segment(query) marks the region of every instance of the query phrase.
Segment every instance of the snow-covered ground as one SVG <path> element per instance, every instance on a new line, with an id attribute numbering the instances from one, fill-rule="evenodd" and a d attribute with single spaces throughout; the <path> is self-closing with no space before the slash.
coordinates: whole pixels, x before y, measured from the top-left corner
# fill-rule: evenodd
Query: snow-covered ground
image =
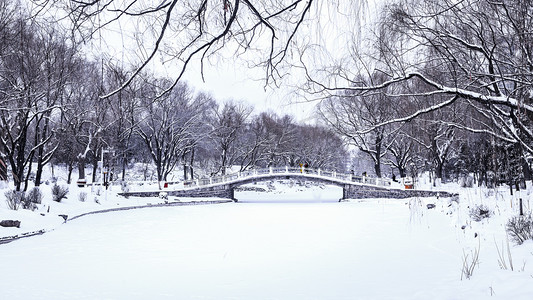
<path id="1" fill-rule="evenodd" d="M 518 246 L 509 241 L 510 254 L 514 270 L 510 270 L 506 239 L 505 224 L 511 216 L 517 215 L 517 197 L 523 198 L 526 210 L 530 211 L 529 190 L 512 198 L 506 188 L 494 191 L 478 188 L 460 189 L 450 184 L 442 189 L 461 191 L 458 201 L 432 198 L 395 200 L 391 199 L 374 199 L 337 202 L 343 193 L 338 187 L 290 182 L 251 185 L 235 194 L 240 202 L 213 205 L 149 208 L 90 215 L 64 223 L 58 214 L 74 215 L 106 208 L 160 203 L 163 199 L 121 198 L 115 194 L 121 190 L 118 186 L 107 192 L 70 187 L 69 198 L 59 203 L 47 200 L 49 196 L 48 186 L 43 187 L 46 199 L 36 212 L 22 210 L 12 211 L 0 207 L 0 219 L 21 219 L 21 228 L 0 228 L 0 237 L 46 228 L 48 232 L 42 235 L 22 239 L 0 246 L 2 272 L 0 290 L 4 299 L 488 299 L 533 299 L 533 240 Z M 468 211 L 477 204 L 485 204 L 494 214 L 480 222 L 472 221 Z M 478 248 L 479 259 L 469 280 L 462 274 L 464 260 L 469 264 Z M 508 270 L 500 269 L 498 252 L 503 254 Z M 77 195 L 84 190 L 87 194 L 86 202 L 80 202 Z M 436 204 L 435 209 L 428 209 L 426 204 Z"/>

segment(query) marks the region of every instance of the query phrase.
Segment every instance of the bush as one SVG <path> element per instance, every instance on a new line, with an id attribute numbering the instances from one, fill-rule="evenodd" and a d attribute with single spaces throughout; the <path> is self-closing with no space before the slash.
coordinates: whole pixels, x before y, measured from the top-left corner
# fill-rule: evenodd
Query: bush
<path id="1" fill-rule="evenodd" d="M 21 196 L 22 196 L 20 200 L 22 205 L 23 210 L 24 209 L 28 209 L 33 211 L 34 210 L 37 208 L 36 204 L 32 202 L 30 198 L 27 197 L 27 195 L 24 195 L 22 192 Z"/>
<path id="2" fill-rule="evenodd" d="M 478 222 L 486 218 L 489 218 L 492 214 L 492 213 L 488 207 L 484 205 L 478 205 L 470 209 L 470 213 L 469 214 L 472 219 L 477 222 Z"/>
<path id="3" fill-rule="evenodd" d="M 26 198 L 29 201 L 34 204 L 41 204 L 43 196 L 42 193 L 38 187 L 34 187 L 27 193 Z"/>
<path id="4" fill-rule="evenodd" d="M 81 202 L 85 202 L 87 198 L 87 193 L 83 191 L 81 191 L 78 196 L 79 201 Z"/>
<path id="5" fill-rule="evenodd" d="M 514 217 L 509 220 L 506 225 L 506 231 L 513 241 L 520 245 L 525 241 L 533 238 L 533 220 L 531 214 L 526 216 L 520 216 Z"/>
<path id="6" fill-rule="evenodd" d="M 24 193 L 19 191 L 18 192 L 14 190 L 8 190 L 5 194 L 6 199 L 7 207 L 12 210 L 18 210 L 22 203 L 23 197 L 24 199 Z"/>
<path id="7" fill-rule="evenodd" d="M 130 188 L 127 182 L 125 181 L 121 181 L 120 183 L 122 192 L 126 193 L 129 192 Z"/>
<path id="8" fill-rule="evenodd" d="M 464 188 L 470 188 L 474 186 L 474 178 L 470 175 L 466 175 L 461 177 L 460 177 L 458 181 L 459 185 Z"/>
<path id="9" fill-rule="evenodd" d="M 52 187 L 52 190 L 53 200 L 57 202 L 61 202 L 62 199 L 65 199 L 69 191 L 68 188 L 59 186 L 60 185 L 56 184 Z"/>

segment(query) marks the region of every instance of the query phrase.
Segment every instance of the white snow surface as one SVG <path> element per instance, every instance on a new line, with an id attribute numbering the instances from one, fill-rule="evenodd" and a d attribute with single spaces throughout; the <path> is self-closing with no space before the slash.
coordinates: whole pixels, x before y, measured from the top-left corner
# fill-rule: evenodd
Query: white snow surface
<path id="1" fill-rule="evenodd" d="M 159 198 L 123 198 L 117 195 L 119 186 L 108 191 L 70 186 L 69 198 L 59 203 L 51 201 L 50 186 L 43 185 L 44 200 L 37 211 L 5 209 L 4 190 L 0 192 L 0 219 L 21 219 L 21 228 L 0 228 L 0 238 L 46 228 L 46 234 L 21 239 L 0 246 L 0 293 L 3 299 L 489 299 L 533 299 L 533 240 L 518 246 L 510 240 L 509 248 L 514 270 L 500 268 L 498 252 L 502 253 L 509 265 L 506 240 L 505 225 L 509 218 L 518 214 L 518 198 L 523 198 L 526 212 L 530 212 L 529 189 L 511 197 L 508 189 L 460 188 L 452 184 L 442 185 L 441 189 L 460 192 L 458 201 L 442 198 L 372 199 L 337 202 L 343 191 L 335 186 L 310 184 L 269 182 L 264 184 L 249 185 L 245 191 L 235 192 L 239 202 L 209 205 L 154 207 L 89 215 L 64 223 L 58 214 L 75 215 L 108 208 L 161 203 Z M 468 209 L 482 203 L 493 211 L 491 217 L 480 222 L 472 221 Z M 469 279 L 462 276 L 463 261 L 470 262 L 475 249 L 479 249 L 479 261 Z M 79 202 L 78 193 L 87 192 L 87 201 Z M 434 209 L 426 209 L 429 203 L 437 205 Z M 169 201 L 189 201 L 171 197 Z"/>

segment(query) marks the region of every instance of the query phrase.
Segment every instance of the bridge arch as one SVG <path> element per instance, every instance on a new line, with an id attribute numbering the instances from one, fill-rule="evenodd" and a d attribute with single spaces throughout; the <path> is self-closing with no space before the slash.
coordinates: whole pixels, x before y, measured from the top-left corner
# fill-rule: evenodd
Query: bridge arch
<path id="1" fill-rule="evenodd" d="M 364 176 L 355 176 L 351 174 L 338 173 L 334 171 L 324 171 L 319 169 L 299 168 L 277 168 L 259 169 L 222 176 L 186 181 L 179 184 L 170 184 L 171 188 L 157 191 L 149 191 L 121 193 L 126 196 L 156 196 L 163 192 L 170 196 L 183 197 L 216 197 L 227 198 L 235 200 L 234 192 L 235 188 L 250 183 L 274 180 L 296 179 L 336 185 L 343 188 L 343 197 L 339 200 L 348 199 L 379 198 L 401 198 L 437 196 L 448 197 L 452 195 L 446 192 L 436 191 L 408 190 L 391 188 L 391 179 L 371 178 Z"/>

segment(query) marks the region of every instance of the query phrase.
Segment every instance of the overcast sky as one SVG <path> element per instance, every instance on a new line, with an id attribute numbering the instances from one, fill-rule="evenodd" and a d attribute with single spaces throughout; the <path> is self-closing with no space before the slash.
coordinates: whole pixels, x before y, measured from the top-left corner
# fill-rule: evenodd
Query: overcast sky
<path id="1" fill-rule="evenodd" d="M 271 110 L 281 115 L 290 114 L 300 121 L 307 122 L 312 122 L 313 108 L 316 103 L 303 103 L 304 99 L 294 94 L 294 90 L 304 78 L 295 70 L 291 70 L 290 76 L 284 77 L 281 83 L 281 88 L 271 85 L 265 88 L 265 71 L 259 68 L 248 68 L 243 60 L 235 59 L 230 55 L 222 53 L 219 59 L 204 62 L 204 82 L 201 77 L 199 60 L 190 64 L 184 78 L 196 91 L 203 91 L 209 93 L 216 99 L 220 101 L 230 100 L 245 101 L 255 107 L 255 113 Z M 309 16 L 314 21 L 307 23 L 299 29 L 297 38 L 304 40 L 309 43 L 319 44 L 325 47 L 314 63 L 326 65 L 335 61 L 347 53 L 353 34 L 361 24 L 369 21 L 371 15 L 375 14 L 375 3 L 371 1 L 336 0 L 316 1 L 315 6 Z M 98 32 L 93 41 L 92 51 L 97 57 L 104 53 L 125 66 L 146 56 L 153 47 L 155 40 L 148 36 L 144 36 L 136 30 L 137 24 L 131 23 L 125 18 L 121 18 L 115 27 L 106 27 L 106 32 Z M 151 61 L 151 68 L 172 79 L 176 78 L 178 69 L 170 63 L 160 64 L 163 59 L 160 57 Z M 354 16 L 354 11 L 359 11 L 360 16 Z M 144 52 L 139 50 L 139 46 L 145 48 Z"/>
<path id="2" fill-rule="evenodd" d="M 271 85 L 265 88 L 264 70 L 258 68 L 250 69 L 241 61 L 227 58 L 212 65 L 204 64 L 204 72 L 205 82 L 202 81 L 199 64 L 192 64 L 185 78 L 196 89 L 210 92 L 217 100 L 243 100 L 253 105 L 256 113 L 271 110 L 279 114 L 289 114 L 295 117 L 298 121 L 307 122 L 313 122 L 313 112 L 316 101 L 304 103 L 306 99 L 295 94 L 295 89 L 303 80 L 303 76 L 299 75 L 297 70 L 291 70 L 290 75 L 284 78 L 280 88 Z M 329 0 L 329 1 L 316 1 L 316 10 L 311 13 L 311 17 L 318 12 L 320 16 L 316 21 L 302 27 L 298 33 L 299 37 L 324 46 L 324 53 L 318 56 L 321 64 L 326 65 L 336 60 L 342 60 L 347 54 L 349 45 L 354 37 L 354 32 L 358 32 L 363 26 L 371 26 L 371 21 L 377 18 L 377 6 L 384 1 Z M 359 11 L 360 15 L 354 16 L 354 11 Z"/>

